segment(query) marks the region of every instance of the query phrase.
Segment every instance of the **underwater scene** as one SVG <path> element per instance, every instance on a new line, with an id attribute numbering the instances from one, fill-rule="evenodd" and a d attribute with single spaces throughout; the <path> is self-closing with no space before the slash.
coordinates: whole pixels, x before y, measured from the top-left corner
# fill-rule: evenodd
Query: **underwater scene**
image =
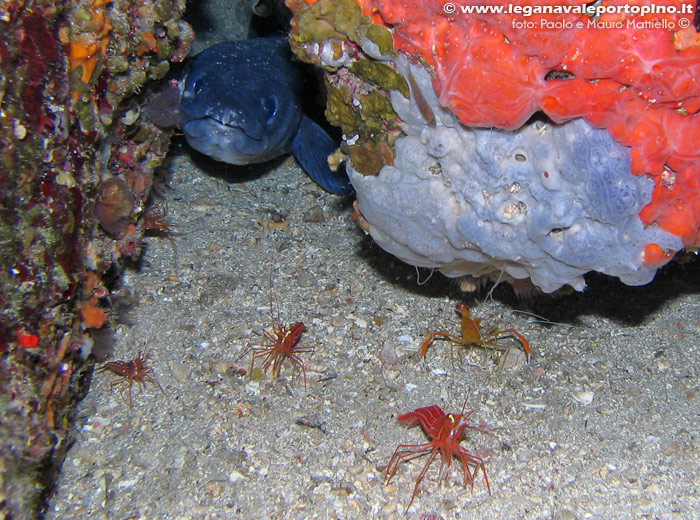
<path id="1" fill-rule="evenodd" d="M 700 351 L 700 144 L 700 13 L 696 0 L 456 0 L 0 0 L 0 519 L 272 519 L 459 518 L 552 519 L 700 518 Z"/>

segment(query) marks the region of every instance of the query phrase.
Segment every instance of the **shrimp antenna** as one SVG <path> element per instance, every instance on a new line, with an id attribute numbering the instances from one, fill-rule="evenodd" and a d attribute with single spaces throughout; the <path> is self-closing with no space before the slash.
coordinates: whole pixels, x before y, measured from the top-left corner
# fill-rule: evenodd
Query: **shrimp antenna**
<path id="1" fill-rule="evenodd" d="M 494 291 L 501 281 L 504 273 L 505 268 L 501 268 L 499 275 L 494 284 L 489 291 L 484 301 L 490 300 L 493 301 L 493 295 Z"/>
<path id="2" fill-rule="evenodd" d="M 420 273 L 419 268 L 418 266 L 414 266 L 416 271 L 417 277 L 417 283 L 420 287 L 421 286 L 427 283 L 432 277 L 435 271 L 435 268 L 430 268 L 430 273 L 426 279 L 422 281 L 420 279 Z"/>
<path id="3" fill-rule="evenodd" d="M 469 399 L 471 393 L 471 389 L 469 389 L 468 393 L 467 391 L 467 396 L 466 396 L 461 410 L 460 415 L 463 415 L 466 409 L 466 406 Z"/>
<path id="4" fill-rule="evenodd" d="M 547 325 L 554 325 L 563 326 L 571 328 L 584 328 L 577 325 L 558 322 L 552 321 L 544 317 L 531 312 L 519 310 L 513 310 L 512 312 L 525 315 L 535 319 L 530 322 L 537 323 Z"/>
<path id="5" fill-rule="evenodd" d="M 281 312 L 279 300 L 276 295 L 273 296 L 273 265 L 270 265 L 268 276 L 269 280 L 268 285 L 269 283 L 269 313 L 272 320 L 275 321 L 275 320 L 279 323 L 281 319 Z"/>

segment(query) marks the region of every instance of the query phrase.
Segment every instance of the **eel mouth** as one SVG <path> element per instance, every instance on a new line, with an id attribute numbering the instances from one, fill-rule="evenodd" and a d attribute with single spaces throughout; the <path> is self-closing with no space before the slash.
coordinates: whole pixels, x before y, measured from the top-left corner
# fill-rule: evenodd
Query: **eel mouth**
<path id="1" fill-rule="evenodd" d="M 237 165 L 243 165 L 261 162 L 268 160 L 269 139 L 263 134 L 259 138 L 251 136 L 242 126 L 225 122 L 210 116 L 189 120 L 181 127 L 189 145 L 200 152 L 222 162 Z"/>

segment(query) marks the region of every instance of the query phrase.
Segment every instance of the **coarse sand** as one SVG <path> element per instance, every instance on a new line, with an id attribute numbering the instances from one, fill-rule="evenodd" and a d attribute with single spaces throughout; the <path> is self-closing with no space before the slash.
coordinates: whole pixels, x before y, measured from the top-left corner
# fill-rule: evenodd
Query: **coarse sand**
<path id="1" fill-rule="evenodd" d="M 68 453 L 46 518 L 50 520 L 94 519 L 359 518 L 403 518 L 425 458 L 402 463 L 388 486 L 381 475 L 397 445 L 428 442 L 420 428 L 400 425 L 397 415 L 433 404 L 448 412 L 474 411 L 469 420 L 490 433 L 470 431 L 462 446 L 485 461 L 492 494 L 478 473 L 473 488 L 463 485 L 460 462 L 455 458 L 451 477 L 438 485 L 439 456 L 421 483 L 407 518 L 534 519 L 700 519 L 700 353 L 698 348 L 700 263 L 693 260 L 666 267 L 649 286 L 632 288 L 606 277 L 590 275 L 588 291 L 519 301 L 505 284 L 470 296 L 442 276 L 407 266 L 379 249 L 352 219 L 352 200 L 322 192 L 290 158 L 278 161 L 272 171 L 238 168 L 191 156 L 185 147 L 176 148 L 169 164 L 169 188 L 163 191 L 177 253 L 168 237 L 151 237 L 139 264 L 128 267 L 114 302 L 120 318 L 112 360 L 128 360 L 146 352 L 164 393 L 153 384 L 133 386 L 133 406 L 129 407 L 128 394 L 110 386 L 118 377 L 109 371 L 95 372 L 90 391 L 79 406 L 75 443 Z M 528 365 L 517 342 L 502 341 L 512 347 L 501 371 L 489 351 L 454 347 L 436 340 L 421 361 L 420 346 L 434 329 L 459 334 L 460 321 L 454 304 L 465 302 L 487 330 L 513 328 L 528 338 L 534 352 Z M 302 353 L 308 385 L 287 359 L 277 382 L 261 372 L 262 357 L 250 375 L 250 354 L 239 358 L 249 344 L 262 342 L 255 333 L 271 327 L 279 305 L 280 324 L 305 323 L 299 346 L 315 346 L 315 353 Z"/>

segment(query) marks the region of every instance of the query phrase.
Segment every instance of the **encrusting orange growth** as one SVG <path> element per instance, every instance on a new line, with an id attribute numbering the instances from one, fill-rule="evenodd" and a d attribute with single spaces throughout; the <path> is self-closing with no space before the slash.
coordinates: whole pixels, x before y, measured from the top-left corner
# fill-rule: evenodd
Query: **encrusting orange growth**
<path id="1" fill-rule="evenodd" d="M 663 266 L 673 257 L 673 253 L 669 253 L 665 251 L 659 246 L 656 244 L 648 244 L 644 250 L 644 264 L 653 268 Z"/>
<path id="2" fill-rule="evenodd" d="M 104 8 L 109 4 L 111 0 L 92 0 L 92 19 L 90 23 L 90 30 L 79 34 L 75 37 L 71 37 L 69 45 L 69 60 L 71 72 L 81 66 L 81 81 L 87 83 L 91 80 L 97 65 L 99 57 L 106 52 L 109 41 L 108 36 L 112 29 L 111 22 L 104 12 Z"/>
<path id="3" fill-rule="evenodd" d="M 662 5 L 674 13 L 653 13 L 642 16 L 640 9 L 660 8 L 649 0 L 604 0 L 598 7 L 607 10 L 595 18 L 581 11 L 590 0 L 474 0 L 455 3 L 456 12 L 446 13 L 444 0 L 356 0 L 368 17 L 392 29 L 395 48 L 421 58 L 433 69 L 433 84 L 441 103 L 453 111 L 465 125 L 514 129 L 521 127 L 535 112 L 542 111 L 556 123 L 582 117 L 595 127 L 606 128 L 619 143 L 631 147 L 632 174 L 650 176 L 656 184 L 652 201 L 639 215 L 646 225 L 656 224 L 683 238 L 686 247 L 700 247 L 700 56 L 700 36 L 693 25 L 693 3 L 671 0 Z M 663 261 L 658 255 L 648 255 L 648 262 Z M 608 12 L 618 5 L 622 12 Z M 669 175 L 675 178 L 673 186 L 668 183 Z M 462 8 L 482 9 L 463 12 Z M 529 17 L 521 13 L 533 10 Z M 545 15 L 543 8 L 553 10 Z"/>
<path id="4" fill-rule="evenodd" d="M 141 38 L 144 42 L 138 47 L 137 51 L 137 55 L 140 56 L 149 52 L 157 50 L 156 39 L 155 35 L 152 32 L 144 31 L 141 34 Z"/>
<path id="5" fill-rule="evenodd" d="M 81 309 L 81 314 L 83 326 L 86 328 L 100 328 L 104 326 L 107 320 L 107 316 L 104 310 L 101 309 L 98 305 L 98 296 L 93 296 L 84 303 Z"/>

